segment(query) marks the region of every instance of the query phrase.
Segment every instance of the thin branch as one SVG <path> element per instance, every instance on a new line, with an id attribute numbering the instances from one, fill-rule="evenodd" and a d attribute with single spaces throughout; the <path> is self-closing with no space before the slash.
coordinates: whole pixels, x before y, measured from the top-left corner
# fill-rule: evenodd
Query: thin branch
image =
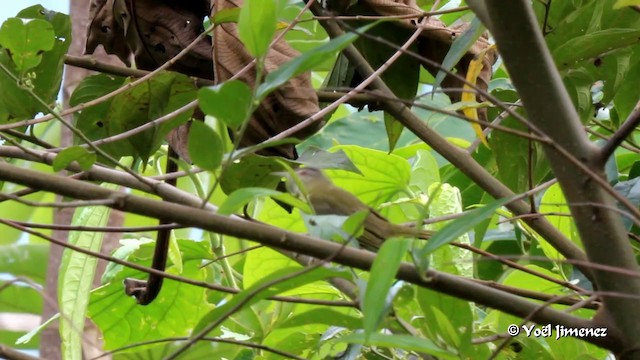
<path id="1" fill-rule="evenodd" d="M 115 233 L 126 233 L 143 232 L 158 231 L 164 229 L 180 229 L 185 227 L 178 224 L 168 224 L 149 226 L 125 227 L 104 227 L 64 225 L 52 224 L 41 224 L 17 221 L 12 220 L 12 222 L 19 225 L 27 228 L 40 229 L 71 231 L 92 232 Z"/>
<path id="2" fill-rule="evenodd" d="M 321 16 L 313 16 L 312 19 L 315 20 L 322 20 L 335 19 L 351 21 L 367 21 L 388 20 L 386 21 L 394 20 L 417 19 L 433 16 L 454 13 L 469 10 L 469 6 L 464 6 L 455 8 L 442 10 L 425 12 L 417 12 L 413 14 L 390 16 L 392 15 L 387 16 L 373 15 L 369 16 L 365 15 L 355 15 Z"/>
<path id="3" fill-rule="evenodd" d="M 640 154 L 640 149 L 636 145 L 631 143 L 627 140 L 624 141 L 626 142 L 621 143 L 620 146 L 621 147 L 631 152 L 635 153 Z M 590 128 L 591 127 L 585 127 L 585 130 L 590 134 L 598 138 L 608 141 L 611 139 L 607 136 L 602 134 L 595 130 Z"/>
<path id="4" fill-rule="evenodd" d="M 606 163 L 609 158 L 617 148 L 636 128 L 640 123 L 640 100 L 626 120 L 611 137 L 607 143 L 600 149 L 599 160 L 601 164 Z"/>
<path id="5" fill-rule="evenodd" d="M 204 341 L 217 342 L 237 345 L 266 351 L 292 359 L 301 360 L 305 360 L 305 359 L 289 353 L 270 347 L 260 344 L 243 341 L 210 337 L 204 337 L 199 340 Z M 97 357 L 93 358 L 89 360 L 96 360 L 124 351 L 144 346 L 169 342 L 186 341 L 191 339 L 188 337 L 174 337 L 172 338 L 167 338 L 140 342 L 115 349 L 104 353 Z"/>
<path id="6" fill-rule="evenodd" d="M 41 358 L 32 356 L 25 353 L 12 348 L 3 344 L 0 344 L 0 358 L 11 360 L 42 360 Z"/>
<path id="7" fill-rule="evenodd" d="M 62 209 L 65 208 L 73 208 L 91 206 L 111 206 L 116 199 L 103 199 L 87 201 L 80 201 L 58 202 L 40 202 L 27 200 L 15 195 L 11 194 L 6 194 L 0 193 L 0 201 L 11 200 L 15 201 L 22 204 L 34 207 L 46 207 Z"/>

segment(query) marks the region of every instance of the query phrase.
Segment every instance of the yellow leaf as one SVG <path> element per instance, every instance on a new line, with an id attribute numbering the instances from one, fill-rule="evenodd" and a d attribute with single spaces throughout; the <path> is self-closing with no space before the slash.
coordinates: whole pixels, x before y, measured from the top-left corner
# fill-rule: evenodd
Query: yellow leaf
<path id="1" fill-rule="evenodd" d="M 483 68 L 483 64 L 482 62 L 487 51 L 494 49 L 495 45 L 486 48 L 470 61 L 466 76 L 467 83 L 464 84 L 461 99 L 462 102 L 476 102 L 476 97 L 475 93 L 469 84 L 476 85 L 478 77 Z M 479 123 L 473 121 L 471 124 L 478 137 L 484 145 L 489 146 L 485 136 Z M 478 115 L 476 107 L 466 107 L 462 109 L 465 116 L 473 120 L 478 120 Z"/>

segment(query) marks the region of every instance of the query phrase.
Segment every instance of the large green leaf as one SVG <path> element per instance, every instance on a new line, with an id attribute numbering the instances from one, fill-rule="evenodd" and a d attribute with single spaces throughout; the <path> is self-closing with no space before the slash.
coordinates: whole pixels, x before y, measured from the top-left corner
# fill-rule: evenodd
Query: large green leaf
<path id="1" fill-rule="evenodd" d="M 0 70 L 0 88 L 3 89 L 0 99 L 0 122 L 12 121 L 33 118 L 40 112 L 47 110 L 25 90 L 25 86 L 29 88 L 47 104 L 54 104 L 60 88 L 64 59 L 71 42 L 71 26 L 68 15 L 46 10 L 41 5 L 36 5 L 23 10 L 16 17 L 28 21 L 32 19 L 38 19 L 37 24 L 46 21 L 52 25 L 55 38 L 52 49 L 35 55 L 41 59 L 35 67 L 29 69 L 28 74 L 23 77 L 19 68 L 17 68 L 9 53 L 0 45 L 0 61 L 14 76 L 19 78 L 20 84 Z M 34 35 L 30 33 L 27 42 L 38 42 L 39 32 Z M 14 31 L 10 31 L 9 36 L 20 36 Z"/>
<path id="2" fill-rule="evenodd" d="M 615 110 L 619 118 L 620 122 L 624 121 L 632 111 L 635 106 L 640 99 L 640 92 L 637 91 L 637 85 L 640 81 L 640 47 L 636 47 L 631 58 L 630 57 L 628 71 L 622 77 L 621 83 L 615 82 L 619 85 L 615 91 L 614 98 Z"/>
<path id="3" fill-rule="evenodd" d="M 239 129 L 243 122 L 249 118 L 252 102 L 252 92 L 248 85 L 239 80 L 227 81 L 219 85 L 203 88 L 199 90 L 199 104 L 202 110 L 208 115 L 213 116 L 222 121 L 229 127 L 233 129 Z"/>
<path id="4" fill-rule="evenodd" d="M 38 283 L 43 284 L 46 274 L 46 264 L 48 257 L 49 244 L 26 244 L 22 245 L 16 244 L 0 245 L 0 273 L 10 274 L 14 276 L 19 276 L 26 277 Z"/>
<path id="5" fill-rule="evenodd" d="M 276 30 L 277 12 L 276 1 L 250 0 L 246 0 L 241 9 L 238 20 L 238 30 L 240 39 L 244 44 L 249 53 L 253 56 L 257 58 L 265 56 Z"/>
<path id="6" fill-rule="evenodd" d="M 261 187 L 274 189 L 280 181 L 280 177 L 273 172 L 279 172 L 285 169 L 279 161 L 272 157 L 267 157 L 251 154 L 229 164 L 222 176 L 221 183 L 221 188 L 227 195 L 239 189 L 247 187 Z"/>
<path id="7" fill-rule="evenodd" d="M 0 29 L 0 45 L 8 51 L 17 69 L 21 74 L 25 71 L 29 70 L 39 65 L 42 60 L 42 53 L 48 51 L 52 50 L 55 42 L 55 36 L 52 24 L 48 21 L 37 19 L 33 19 L 24 21 L 18 18 L 10 18 L 3 23 Z"/>
<path id="8" fill-rule="evenodd" d="M 84 109 L 74 114 L 74 119 L 76 127 L 88 138 L 93 141 L 102 139 L 108 137 L 109 133 L 107 129 L 106 122 L 113 98 L 95 105 Z M 76 88 L 69 101 L 71 106 L 75 106 L 95 99 L 114 91 L 123 86 L 126 80 L 125 78 L 103 74 L 86 77 Z M 124 156 L 126 152 L 119 142 L 99 146 L 101 149 L 116 157 Z M 75 144 L 81 144 L 81 139 L 74 138 Z"/>
<path id="9" fill-rule="evenodd" d="M 343 150 L 362 174 L 341 170 L 328 170 L 324 172 L 333 180 L 336 185 L 341 187 L 357 196 L 365 203 L 375 207 L 383 203 L 395 200 L 408 187 L 410 176 L 410 165 L 406 160 L 396 155 L 357 146 L 344 145 L 335 147 L 329 151 Z M 392 222 L 395 216 L 403 221 L 407 218 L 396 207 L 389 207 L 381 210 Z"/>
<path id="10" fill-rule="evenodd" d="M 552 54 L 557 65 L 562 70 L 573 66 L 579 62 L 592 59 L 616 49 L 638 44 L 638 39 L 640 36 L 640 30 L 632 29 L 605 29 L 607 30 L 598 31 L 572 39 L 554 50 Z"/>
<path id="11" fill-rule="evenodd" d="M 421 66 L 419 61 L 416 58 L 406 55 L 400 57 L 387 68 L 381 75 L 381 77 L 396 96 L 402 99 L 411 100 L 415 97 L 418 85 L 419 75 Z M 386 46 L 380 46 L 379 42 L 366 37 L 361 37 L 356 40 L 354 44 L 373 68 L 376 69 L 388 62 L 391 56 L 395 54 L 397 50 L 394 48 Z M 375 37 L 379 37 L 396 44 L 403 44 L 410 36 L 410 32 L 406 31 L 395 24 L 386 22 L 379 25 L 369 30 L 368 34 Z M 392 116 L 385 112 L 384 119 L 388 140 L 389 151 L 393 151 L 396 146 L 404 128 L 404 126 Z M 417 52 L 417 44 L 415 42 L 408 50 L 413 52 Z"/>
<path id="12" fill-rule="evenodd" d="M 421 322 L 425 328 L 425 332 L 432 338 L 442 338 L 451 346 L 459 348 L 461 344 L 459 339 L 464 338 L 467 342 L 473 332 L 473 326 L 474 316 L 469 302 L 425 288 L 418 288 L 417 295 L 417 299 L 425 321 Z M 442 318 L 441 314 L 446 314 L 446 318 Z"/>
<path id="13" fill-rule="evenodd" d="M 139 306 L 132 297 L 127 297 L 122 286 L 123 278 L 145 278 L 147 274 L 127 268 L 121 270 L 116 273 L 112 281 L 92 292 L 88 312 L 90 318 L 102 331 L 105 341 L 105 349 L 114 349 L 132 343 L 177 336 L 186 336 L 204 314 L 213 307 L 206 300 L 206 289 L 172 280 L 165 279 L 162 289 L 155 301 L 146 306 Z M 208 270 L 201 267 L 201 259 L 212 257 L 206 241 L 197 243 L 187 240 L 178 240 L 184 261 L 183 272 L 179 275 L 199 281 L 207 280 Z M 153 251 L 153 246 L 143 245 L 127 260 L 148 265 Z M 168 266 L 167 272 L 176 274 L 176 266 Z M 193 246 L 186 246 L 185 243 L 192 243 Z"/>
<path id="14" fill-rule="evenodd" d="M 328 148 L 336 144 L 343 144 L 358 145 L 373 149 L 384 151 L 388 151 L 388 140 L 382 112 L 380 111 L 370 112 L 366 110 L 352 113 L 331 122 L 320 131 L 308 139 L 297 147 L 299 151 L 311 146 L 323 148 Z M 417 139 L 411 132 L 404 131 L 396 145 L 398 147 L 404 146 Z"/>
<path id="15" fill-rule="evenodd" d="M 213 129 L 203 122 L 198 121 L 194 121 L 191 125 L 188 137 L 188 146 L 189 156 L 195 165 L 205 170 L 213 171 L 217 169 L 222 162 L 223 154 L 223 143 L 219 136 Z"/>
<path id="16" fill-rule="evenodd" d="M 105 120 L 107 135 L 112 136 L 133 129 L 159 117 L 170 113 L 196 99 L 196 92 L 192 81 L 184 75 L 168 72 L 164 72 L 153 77 L 145 82 L 114 97 Z M 192 111 L 187 111 L 176 115 L 169 121 L 121 141 L 120 143 L 127 151 L 125 155 L 135 155 L 146 161 L 158 148 L 170 130 L 184 123 L 190 118 Z"/>
<path id="17" fill-rule="evenodd" d="M 432 267 L 438 270 L 462 276 L 473 277 L 473 257 L 469 251 L 453 246 L 440 246 L 432 255 L 429 259 Z M 459 189 L 452 187 L 450 184 L 432 183 L 426 193 L 429 197 L 430 202 L 429 213 L 430 217 L 437 217 L 458 214 L 463 211 L 460 193 Z M 470 244 L 470 237 L 468 233 L 464 233 L 454 240 L 460 243 Z M 450 221 L 445 222 L 441 222 L 431 225 L 430 229 L 438 231 L 446 227 Z"/>
<path id="18" fill-rule="evenodd" d="M 546 215 L 547 220 L 568 238 L 581 247 L 580 237 L 577 232 L 577 228 L 575 222 L 571 216 L 562 216 L 562 214 L 570 214 L 570 209 L 559 185 L 555 184 L 546 190 L 541 200 L 539 208 L 539 213 L 552 213 L 561 215 Z M 565 258 L 557 250 L 543 239 L 538 237 L 538 239 L 546 256 L 552 259 L 560 259 Z"/>
<path id="19" fill-rule="evenodd" d="M 66 249 L 63 255 L 60 268 L 60 275 L 58 283 L 58 299 L 61 317 L 60 330 L 63 358 L 74 360 L 82 359 L 82 337 L 85 321 L 85 315 L 89 300 L 89 294 L 92 287 L 98 260 L 96 257 Z M 101 206 L 79 207 L 72 221 L 72 225 L 79 226 L 93 226 L 102 227 L 107 225 L 111 208 Z M 76 246 L 95 252 L 100 252 L 104 232 L 73 231 L 69 236 L 69 243 Z M 107 185 L 106 188 L 115 189 L 117 185 Z"/>
<path id="20" fill-rule="evenodd" d="M 247 257 L 243 269 L 244 279 L 244 288 L 247 289 L 259 283 L 267 276 L 277 273 L 279 269 L 287 268 L 294 269 L 302 269 L 302 267 L 295 261 L 275 251 L 268 248 L 260 248 L 250 252 Z M 307 296 L 312 297 L 320 295 L 336 295 L 337 291 L 328 284 L 321 282 L 312 283 L 312 281 L 283 291 L 281 294 L 289 296 Z"/>
<path id="21" fill-rule="evenodd" d="M 235 312 L 241 307 L 248 306 L 268 297 L 285 293 L 289 291 L 310 283 L 332 277 L 347 277 L 347 273 L 343 271 L 333 270 L 322 267 L 319 267 L 298 276 L 292 276 L 299 272 L 301 268 L 297 267 L 291 267 L 281 268 L 262 278 L 260 281 L 248 287 L 243 291 L 233 296 L 231 300 L 208 313 L 197 326 L 195 330 L 196 333 L 202 330 L 212 323 L 230 315 Z"/>
<path id="22" fill-rule="evenodd" d="M 391 309 L 391 304 L 394 296 L 389 292 L 394 281 L 398 269 L 410 245 L 410 239 L 402 238 L 391 238 L 383 243 L 373 264 L 371 270 L 370 278 L 367 284 L 362 302 L 362 309 L 364 314 L 363 323 L 363 329 L 367 338 L 375 332 Z"/>

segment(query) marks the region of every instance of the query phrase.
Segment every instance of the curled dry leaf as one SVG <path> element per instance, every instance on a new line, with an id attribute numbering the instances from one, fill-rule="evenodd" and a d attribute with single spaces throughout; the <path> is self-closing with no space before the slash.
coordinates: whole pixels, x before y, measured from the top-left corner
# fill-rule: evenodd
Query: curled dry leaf
<path id="1" fill-rule="evenodd" d="M 86 53 L 92 54 L 98 45 L 103 45 L 107 53 L 116 55 L 126 64 L 131 64 L 132 58 L 139 69 L 154 70 L 172 58 L 198 38 L 203 31 L 203 19 L 210 15 L 211 5 L 209 0 L 188 1 L 170 0 L 92 0 L 90 24 L 86 44 Z M 304 74 L 293 79 L 265 99 L 253 115 L 240 144 L 246 146 L 257 144 L 297 124 L 318 111 L 318 99 L 312 87 L 309 74 Z M 224 82 L 253 61 L 238 38 L 236 23 L 227 23 L 216 27 L 213 37 L 204 37 L 186 54 L 168 68 L 192 76 Z M 266 72 L 272 71 L 284 63 L 299 55 L 283 40 L 279 40 L 272 48 L 266 57 Z M 171 145 L 187 160 L 188 155 L 179 150 L 185 148 L 186 128 L 174 131 L 169 137 Z M 282 145 L 260 151 L 266 155 L 278 155 L 290 158 L 297 156 L 293 145 Z M 215 1 L 213 11 L 242 5 L 241 1 Z M 240 79 L 254 87 L 255 83 L 255 69 L 249 69 Z M 294 135 L 301 139 L 320 129 L 320 123 Z"/>
<path id="2" fill-rule="evenodd" d="M 197 38 L 203 31 L 203 19 L 209 13 L 208 1 L 146 0 L 92 0 L 89 26 L 85 53 L 92 54 L 98 45 L 103 45 L 107 53 L 116 55 L 125 63 L 130 65 L 132 57 L 137 67 L 146 70 L 154 70 L 175 56 Z M 170 67 L 171 70 L 207 79 L 213 79 L 213 69 L 211 57 L 211 39 L 205 36 L 191 50 Z"/>

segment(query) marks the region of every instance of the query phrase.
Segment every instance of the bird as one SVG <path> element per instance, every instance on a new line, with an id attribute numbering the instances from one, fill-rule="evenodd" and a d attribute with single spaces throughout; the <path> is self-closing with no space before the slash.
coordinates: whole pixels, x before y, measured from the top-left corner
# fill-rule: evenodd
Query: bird
<path id="1" fill-rule="evenodd" d="M 427 240 L 433 235 L 434 231 L 400 225 L 392 223 L 377 211 L 365 204 L 353 194 L 335 185 L 321 170 L 311 167 L 302 167 L 295 171 L 300 183 L 304 189 L 300 189 L 295 181 L 291 181 L 290 190 L 294 195 L 305 196 L 316 215 L 336 215 L 349 216 L 359 211 L 369 211 L 363 225 L 363 233 L 357 239 L 360 246 L 365 249 L 376 252 L 386 239 L 394 237 L 412 237 Z"/>

